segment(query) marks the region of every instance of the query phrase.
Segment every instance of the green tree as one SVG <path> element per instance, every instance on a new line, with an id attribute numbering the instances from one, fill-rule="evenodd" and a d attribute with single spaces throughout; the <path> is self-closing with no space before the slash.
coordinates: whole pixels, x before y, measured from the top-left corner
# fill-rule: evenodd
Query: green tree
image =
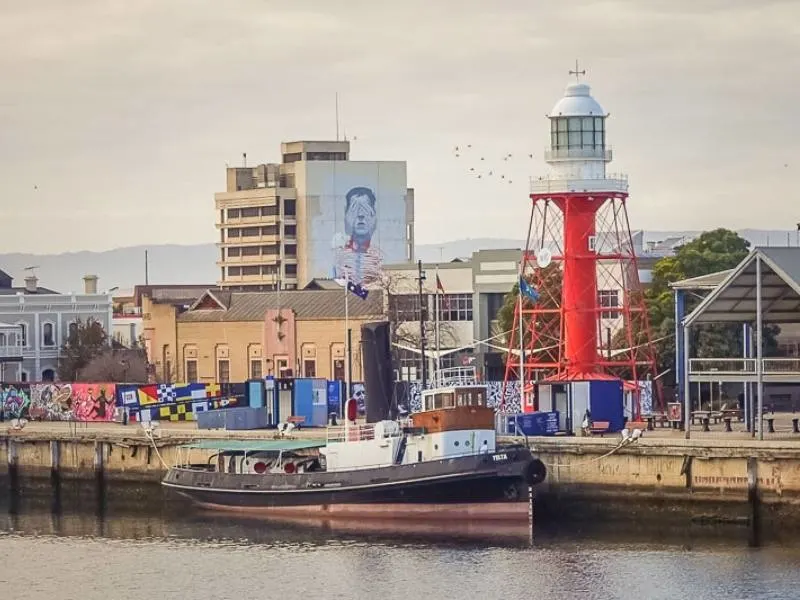
<path id="1" fill-rule="evenodd" d="M 658 370 L 662 372 L 674 368 L 675 352 L 675 337 L 674 296 L 670 284 L 683 279 L 696 277 L 735 268 L 749 254 L 749 242 L 734 232 L 723 228 L 705 232 L 695 239 L 677 249 L 675 255 L 661 259 L 654 265 L 652 283 L 646 291 L 646 298 L 653 337 L 657 341 L 657 354 Z M 691 343 L 697 354 L 708 357 L 732 357 L 741 355 L 741 324 L 709 324 L 693 327 Z M 775 325 L 764 328 L 765 353 L 773 353 L 777 348 L 776 338 L 780 330 Z M 696 296 L 686 295 L 686 314 L 690 312 L 701 302 Z M 674 380 L 674 372 L 669 380 Z"/>
<path id="2" fill-rule="evenodd" d="M 70 327 L 69 335 L 61 350 L 58 369 L 58 378 L 63 381 L 78 381 L 81 371 L 96 357 L 109 348 L 108 337 L 100 322 L 90 318 L 84 322 L 79 320 L 74 327 Z"/>
<path id="3" fill-rule="evenodd" d="M 533 347 L 536 354 L 536 360 L 540 362 L 557 362 L 559 355 L 560 314 L 558 310 L 561 304 L 563 273 L 558 263 L 553 263 L 544 269 L 537 268 L 532 275 L 527 276 L 528 281 L 540 296 L 535 305 L 537 309 L 555 311 L 551 313 L 543 312 L 537 313 L 536 332 L 537 337 Z M 519 285 L 515 284 L 505 297 L 503 305 L 496 316 L 499 330 L 506 334 L 505 339 L 506 346 L 512 339 L 515 347 L 519 347 L 518 334 L 518 324 L 515 330 L 515 312 L 519 299 Z M 525 347 L 530 349 L 532 330 L 530 320 L 534 315 L 525 312 L 523 326 Z M 526 298 L 523 301 L 523 310 L 534 308 L 534 303 Z"/>

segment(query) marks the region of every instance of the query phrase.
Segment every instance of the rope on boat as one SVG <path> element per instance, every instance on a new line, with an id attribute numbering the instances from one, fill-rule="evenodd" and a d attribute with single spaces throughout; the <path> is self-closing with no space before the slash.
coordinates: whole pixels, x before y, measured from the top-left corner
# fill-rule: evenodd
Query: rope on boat
<path id="1" fill-rule="evenodd" d="M 146 437 L 149 439 L 162 466 L 165 470 L 169 470 L 170 468 L 166 463 L 162 457 L 155 442 L 153 435 L 151 430 L 147 428 L 143 428 Z"/>
<path id="2" fill-rule="evenodd" d="M 584 465 L 599 461 L 615 453 L 623 447 L 628 445 L 634 441 L 632 438 L 625 438 L 618 445 L 608 452 L 602 455 L 576 463 L 568 464 L 548 464 L 543 462 L 547 468 L 566 469 Z"/>

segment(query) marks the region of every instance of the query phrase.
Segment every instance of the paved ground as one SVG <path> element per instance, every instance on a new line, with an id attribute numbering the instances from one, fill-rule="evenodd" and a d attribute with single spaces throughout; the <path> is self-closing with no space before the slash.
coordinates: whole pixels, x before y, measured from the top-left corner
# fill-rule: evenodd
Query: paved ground
<path id="1" fill-rule="evenodd" d="M 44 422 L 28 422 L 22 430 L 12 430 L 8 422 L 0 422 L 0 438 L 11 436 L 32 439 L 73 439 L 77 437 L 88 439 L 101 437 L 105 439 L 147 439 L 140 424 Z M 763 443 L 744 430 L 744 423 L 733 423 L 733 432 L 724 432 L 724 424 L 711 425 L 711 432 L 702 432 L 700 425 L 692 427 L 690 444 L 694 446 L 706 444 L 715 446 L 762 445 L 766 448 L 796 444 L 800 449 L 800 434 L 792 434 L 792 413 L 775 415 L 775 433 L 765 433 Z M 179 423 L 165 422 L 159 425 L 156 436 L 166 440 L 185 440 L 201 438 L 268 439 L 276 437 L 276 430 L 235 431 L 211 430 L 198 430 L 194 422 Z M 641 443 L 655 446 L 682 445 L 686 443 L 683 431 L 657 427 L 652 431 L 646 431 Z M 595 436 L 590 438 L 578 437 L 538 438 L 539 442 L 582 443 L 589 445 L 602 444 L 615 445 L 619 439 L 619 434 L 609 434 L 603 437 Z M 324 428 L 311 428 L 293 432 L 293 438 L 325 438 L 326 432 Z"/>

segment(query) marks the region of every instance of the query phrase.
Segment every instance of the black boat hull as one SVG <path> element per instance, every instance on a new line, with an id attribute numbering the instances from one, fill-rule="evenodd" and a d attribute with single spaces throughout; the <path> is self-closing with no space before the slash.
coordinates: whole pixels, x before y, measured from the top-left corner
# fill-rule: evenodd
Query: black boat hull
<path id="1" fill-rule="evenodd" d="M 480 506 L 498 503 L 517 503 L 527 499 L 528 487 L 544 480 L 544 465 L 525 448 L 515 448 L 491 454 L 472 455 L 437 461 L 334 473 L 276 474 L 257 475 L 220 473 L 186 468 L 171 468 L 162 484 L 205 507 L 243 510 L 270 510 L 287 514 L 322 511 L 330 515 L 335 513 L 349 516 L 374 513 L 385 517 L 387 512 L 397 513 L 400 507 L 418 516 L 440 506 L 467 513 L 481 512 Z"/>

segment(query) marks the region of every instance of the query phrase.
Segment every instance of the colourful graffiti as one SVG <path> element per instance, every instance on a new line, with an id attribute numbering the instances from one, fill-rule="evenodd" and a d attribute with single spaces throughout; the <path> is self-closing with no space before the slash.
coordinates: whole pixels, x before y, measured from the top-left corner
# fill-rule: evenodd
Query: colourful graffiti
<path id="1" fill-rule="evenodd" d="M 30 389 L 30 405 L 28 411 L 29 418 L 33 420 L 64 421 L 110 421 L 114 419 L 115 405 L 115 391 L 116 385 L 112 383 L 49 383 L 45 384 L 31 384 Z"/>
<path id="2" fill-rule="evenodd" d="M 19 385 L 7 384 L 0 384 L 0 416 L 9 419 L 21 418 L 25 415 L 30 404 L 30 387 L 24 384 Z"/>
<path id="3" fill-rule="evenodd" d="M 158 420 L 184 421 L 195 420 L 195 413 L 222 408 L 227 408 L 238 404 L 238 398 L 222 396 L 220 385 L 213 383 L 190 383 L 188 384 L 153 384 L 141 386 L 118 386 L 117 405 L 126 410 L 131 420 L 144 422 Z"/>

